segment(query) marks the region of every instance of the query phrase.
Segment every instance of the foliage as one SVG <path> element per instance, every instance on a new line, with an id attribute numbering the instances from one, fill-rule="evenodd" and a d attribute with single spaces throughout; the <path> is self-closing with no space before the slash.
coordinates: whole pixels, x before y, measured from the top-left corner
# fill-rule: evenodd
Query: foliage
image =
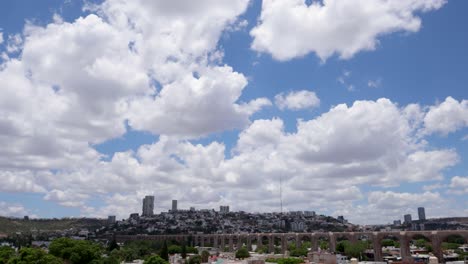
<path id="1" fill-rule="evenodd" d="M 18 253 L 18 255 L 12 258 L 7 262 L 10 264 L 27 264 L 31 263 L 38 264 L 60 264 L 64 262 L 60 259 L 52 255 L 47 253 L 41 249 L 31 248 L 22 248 Z"/>
<path id="2" fill-rule="evenodd" d="M 451 235 L 447 237 L 447 241 L 448 243 L 452 243 L 461 245 L 465 243 L 465 241 L 463 237 L 459 235 Z"/>
<path id="3" fill-rule="evenodd" d="M 190 264 L 199 264 L 203 263 L 201 261 L 201 256 L 199 255 L 195 255 L 191 257 L 190 258 L 188 262 Z"/>
<path id="4" fill-rule="evenodd" d="M 185 244 L 184 242 L 181 248 L 181 257 L 185 260 L 187 256 L 187 249 Z"/>
<path id="5" fill-rule="evenodd" d="M 443 242 L 441 246 L 443 250 L 451 249 L 453 250 L 458 249 L 458 248 L 460 245 L 456 243 Z"/>
<path id="6" fill-rule="evenodd" d="M 116 250 L 120 249 L 120 247 L 117 243 L 115 239 L 113 239 L 110 243 L 108 247 L 108 251 L 110 252 L 115 249 L 118 249 Z"/>
<path id="7" fill-rule="evenodd" d="M 391 246 L 395 247 L 396 241 L 395 241 L 391 239 L 383 239 L 381 243 L 382 246 L 385 247 L 393 247 Z"/>
<path id="8" fill-rule="evenodd" d="M 281 264 L 298 264 L 303 263 L 303 260 L 298 258 L 268 258 L 264 261 L 267 262 L 271 262 Z"/>
<path id="9" fill-rule="evenodd" d="M 144 261 L 144 264 L 168 264 L 170 263 L 159 256 L 157 255 L 153 255 L 155 256 L 151 256 Z"/>
<path id="10" fill-rule="evenodd" d="M 99 245 L 93 243 L 88 241 L 77 240 L 73 240 L 68 238 L 60 238 L 53 240 L 49 247 L 49 252 L 53 255 L 64 259 L 69 261 L 73 264 L 91 263 L 94 260 L 99 260 L 101 256 L 101 250 Z"/>
<path id="11" fill-rule="evenodd" d="M 265 245 L 261 245 L 263 246 L 258 246 L 255 250 L 255 252 L 262 254 L 264 253 L 268 253 L 268 247 Z"/>
<path id="12" fill-rule="evenodd" d="M 7 246 L 4 246 L 0 247 L 0 264 L 6 264 L 10 258 L 12 258 L 15 254 L 15 250 L 12 248 Z"/>
<path id="13" fill-rule="evenodd" d="M 207 251 L 205 250 L 201 252 L 201 259 L 203 263 L 204 263 L 208 262 L 209 256 L 210 258 L 210 253 Z"/>
<path id="14" fill-rule="evenodd" d="M 319 245 L 320 249 L 324 250 L 327 249 L 328 249 L 328 242 L 326 241 L 321 240 Z"/>
<path id="15" fill-rule="evenodd" d="M 182 252 L 182 248 L 180 246 L 176 245 L 170 245 L 168 248 L 168 253 L 171 254 L 181 253 Z"/>
<path id="16" fill-rule="evenodd" d="M 296 244 L 294 243 L 289 243 L 288 245 L 288 249 L 290 252 L 290 256 L 296 257 L 303 256 L 307 256 L 308 250 L 309 245 L 310 247 L 310 242 L 305 242 L 304 244 L 303 242 L 299 248 L 296 248 Z"/>
<path id="17" fill-rule="evenodd" d="M 163 247 L 162 247 L 160 255 L 162 259 L 166 260 L 167 261 L 169 260 L 168 247 L 166 241 L 164 241 Z"/>
<path id="18" fill-rule="evenodd" d="M 237 251 L 235 255 L 236 258 L 241 259 L 242 259 L 250 257 L 250 253 L 248 251 L 245 247 L 243 247 L 238 250 Z"/>

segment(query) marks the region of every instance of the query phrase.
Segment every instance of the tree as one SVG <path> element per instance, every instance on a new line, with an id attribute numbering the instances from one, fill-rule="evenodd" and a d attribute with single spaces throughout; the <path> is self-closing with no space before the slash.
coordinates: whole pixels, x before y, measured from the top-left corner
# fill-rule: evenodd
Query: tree
<path id="1" fill-rule="evenodd" d="M 52 255 L 68 260 L 73 264 L 82 264 L 89 263 L 95 260 L 99 260 L 101 257 L 101 251 L 100 246 L 96 244 L 88 241 L 77 240 L 73 240 L 68 238 L 61 238 L 53 240 L 49 247 L 49 251 Z"/>
<path id="2" fill-rule="evenodd" d="M 3 246 L 1 247 L 0 248 L 0 264 L 6 264 L 9 260 L 10 258 L 14 257 L 15 253 L 15 250 L 12 248 L 7 246 Z"/>
<path id="3" fill-rule="evenodd" d="M 158 255 L 154 255 L 152 256 L 151 256 L 144 261 L 144 264 L 168 264 L 170 263 L 159 256 Z"/>
<path id="4" fill-rule="evenodd" d="M 120 249 L 120 247 L 117 243 L 114 237 L 110 243 L 108 247 L 108 251 L 110 252 L 115 249 L 118 249 L 116 250 Z"/>
<path id="5" fill-rule="evenodd" d="M 169 260 L 168 249 L 168 247 L 166 241 L 164 241 L 163 248 L 162 246 L 160 257 L 161 255 L 161 258 L 167 261 Z"/>
<path id="6" fill-rule="evenodd" d="M 383 239 L 381 244 L 382 244 L 383 247 L 388 247 L 395 246 L 395 241 L 391 239 Z"/>
<path id="7" fill-rule="evenodd" d="M 195 255 L 191 257 L 190 256 L 189 263 L 190 264 L 199 264 L 203 263 L 201 261 L 201 256 L 199 255 Z"/>
<path id="8" fill-rule="evenodd" d="M 187 249 L 185 243 L 183 243 L 181 249 L 181 257 L 185 260 L 187 256 Z"/>
<path id="9" fill-rule="evenodd" d="M 168 248 L 168 252 L 169 254 L 173 254 L 180 253 L 182 250 L 180 246 L 176 245 L 170 245 Z"/>
<path id="10" fill-rule="evenodd" d="M 40 264 L 60 264 L 64 262 L 60 259 L 52 255 L 48 254 L 44 251 L 41 249 L 29 248 L 23 247 L 18 253 L 18 255 L 12 258 L 7 262 L 10 264 L 27 264 L 31 263 Z"/>
<path id="11" fill-rule="evenodd" d="M 247 258 L 251 256 L 250 255 L 247 249 L 243 247 L 238 250 L 237 251 L 235 255 L 236 258 L 241 259 Z"/>
<path id="12" fill-rule="evenodd" d="M 202 250 L 201 257 L 201 261 L 204 263 L 208 262 L 209 256 L 210 258 L 210 253 L 208 251 L 204 250 L 203 252 Z"/>

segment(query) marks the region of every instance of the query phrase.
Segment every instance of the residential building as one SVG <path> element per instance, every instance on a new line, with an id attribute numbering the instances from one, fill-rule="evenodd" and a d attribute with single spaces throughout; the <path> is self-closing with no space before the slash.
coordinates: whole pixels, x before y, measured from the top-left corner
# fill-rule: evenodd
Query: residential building
<path id="1" fill-rule="evenodd" d="M 172 211 L 177 211 L 177 200 L 172 200 Z"/>
<path id="2" fill-rule="evenodd" d="M 229 213 L 229 206 L 220 206 L 220 213 Z"/>
<path id="3" fill-rule="evenodd" d="M 411 214 L 408 214 L 404 215 L 404 222 L 405 224 L 409 224 L 413 221 L 412 220 Z"/>

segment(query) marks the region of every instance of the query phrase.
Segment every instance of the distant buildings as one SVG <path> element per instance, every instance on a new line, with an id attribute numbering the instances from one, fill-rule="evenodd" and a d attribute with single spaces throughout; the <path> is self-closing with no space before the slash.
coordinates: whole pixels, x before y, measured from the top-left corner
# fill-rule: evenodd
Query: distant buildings
<path id="1" fill-rule="evenodd" d="M 410 224 L 412 222 L 412 218 L 411 214 L 408 214 L 404 215 L 404 223 L 406 224 Z"/>
<path id="2" fill-rule="evenodd" d="M 177 200 L 172 200 L 172 211 L 177 211 Z"/>
<path id="3" fill-rule="evenodd" d="M 153 216 L 154 214 L 154 196 L 147 196 L 143 199 L 142 216 Z"/>
<path id="4" fill-rule="evenodd" d="M 425 208 L 423 207 L 418 207 L 418 216 L 420 221 L 422 221 L 426 220 L 425 212 Z"/>
<path id="5" fill-rule="evenodd" d="M 107 219 L 108 224 L 114 224 L 116 221 L 116 216 L 114 215 L 110 215 L 112 216 L 108 216 L 108 221 Z"/>
<path id="6" fill-rule="evenodd" d="M 220 213 L 229 213 L 229 206 L 220 206 Z"/>
<path id="7" fill-rule="evenodd" d="M 394 220 L 393 223 L 394 226 L 400 226 L 401 224 L 401 220 Z"/>

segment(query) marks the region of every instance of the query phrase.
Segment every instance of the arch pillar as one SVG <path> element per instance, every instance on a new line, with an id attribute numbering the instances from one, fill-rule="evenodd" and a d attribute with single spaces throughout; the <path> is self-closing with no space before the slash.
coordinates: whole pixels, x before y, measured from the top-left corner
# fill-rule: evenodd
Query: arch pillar
<path id="1" fill-rule="evenodd" d="M 295 236 L 295 241 L 296 247 L 298 250 L 301 246 L 301 240 L 299 234 L 296 233 Z"/>
<path id="2" fill-rule="evenodd" d="M 263 246 L 262 237 L 261 235 L 257 235 L 257 240 L 256 244 L 257 248 L 259 248 Z"/>
<path id="3" fill-rule="evenodd" d="M 274 236 L 270 235 L 268 236 L 269 250 L 270 253 L 274 253 Z"/>
<path id="4" fill-rule="evenodd" d="M 233 240 L 233 235 L 229 235 L 229 250 L 230 252 L 234 251 Z"/>
<path id="5" fill-rule="evenodd" d="M 242 247 L 243 243 L 242 239 L 243 237 L 243 235 L 237 235 L 237 240 L 236 249 L 238 250 Z"/>
<path id="6" fill-rule="evenodd" d="M 249 235 L 247 235 L 247 249 L 248 251 L 252 251 L 252 237 Z"/>
<path id="7" fill-rule="evenodd" d="M 373 247 L 374 253 L 374 261 L 383 261 L 383 256 L 381 240 L 377 232 L 374 232 L 372 236 Z"/>
<path id="8" fill-rule="evenodd" d="M 281 238 L 281 253 L 284 254 L 287 248 L 287 239 L 286 235 L 282 234 L 280 238 Z"/>
<path id="9" fill-rule="evenodd" d="M 225 235 L 222 235 L 220 236 L 221 240 L 221 251 L 224 251 L 225 249 L 225 239 L 226 239 Z"/>
<path id="10" fill-rule="evenodd" d="M 409 242 L 410 242 L 405 232 L 400 232 L 399 238 L 400 246 L 400 252 L 402 260 L 403 261 L 412 262 L 412 258 L 411 256 Z"/>
<path id="11" fill-rule="evenodd" d="M 205 236 L 201 236 L 201 247 L 205 247 Z"/>
<path id="12" fill-rule="evenodd" d="M 434 255 L 438 258 L 439 263 L 444 263 L 443 250 L 442 252 L 441 244 L 442 242 L 439 235 L 438 236 L 437 231 L 433 231 L 431 234 L 431 241 Z"/>
<path id="13" fill-rule="evenodd" d="M 318 251 L 318 239 L 315 234 L 314 232 L 311 236 L 311 251 L 314 252 Z"/>
<path id="14" fill-rule="evenodd" d="M 214 245 L 212 245 L 216 248 L 218 248 L 218 244 L 219 240 L 218 242 L 219 238 L 218 235 L 214 235 L 213 239 L 214 237 Z"/>
<path id="15" fill-rule="evenodd" d="M 335 235 L 331 232 L 329 232 L 329 250 L 331 253 L 335 253 L 336 249 L 336 239 Z"/>

